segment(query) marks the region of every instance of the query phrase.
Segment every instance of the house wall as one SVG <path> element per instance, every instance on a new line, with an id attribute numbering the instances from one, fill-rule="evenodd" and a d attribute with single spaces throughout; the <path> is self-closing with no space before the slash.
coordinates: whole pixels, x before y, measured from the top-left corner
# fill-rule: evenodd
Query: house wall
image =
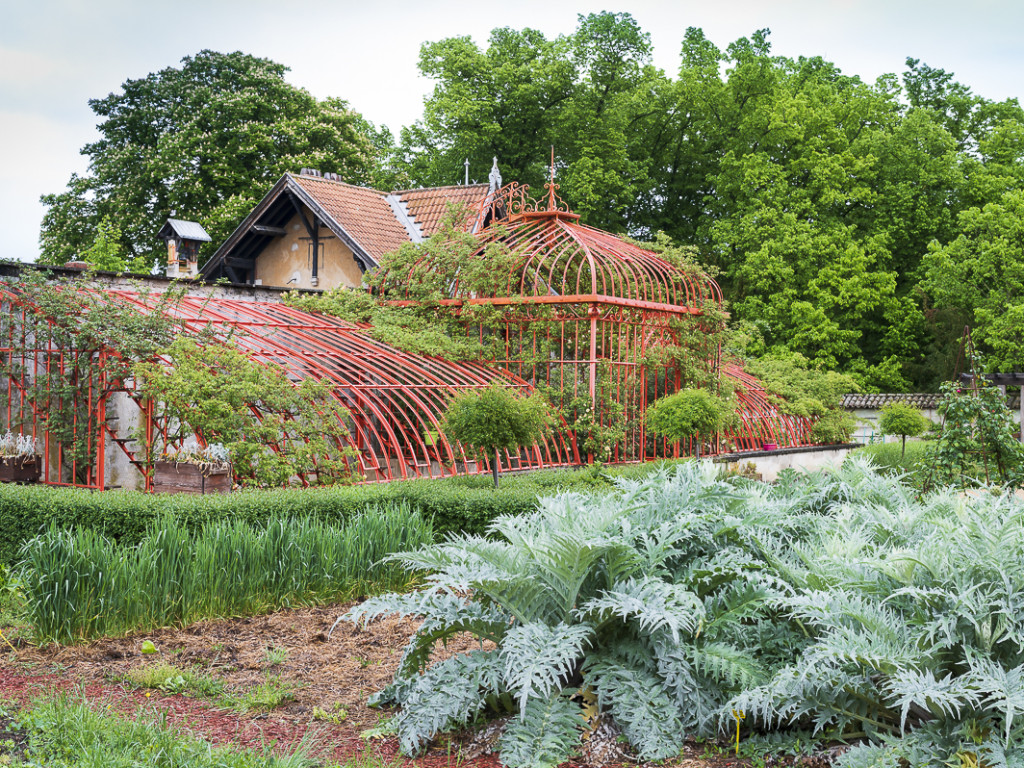
<path id="1" fill-rule="evenodd" d="M 273 239 L 256 259 L 255 278 L 267 286 L 307 289 L 315 288 L 324 289 L 339 287 L 358 287 L 362 281 L 362 273 L 355 261 L 352 251 L 326 227 L 321 226 L 319 231 L 322 247 L 322 260 L 319 266 L 318 284 L 313 286 L 310 238 L 297 213 L 286 225 L 287 234 Z M 312 215 L 306 210 L 307 221 Z"/>

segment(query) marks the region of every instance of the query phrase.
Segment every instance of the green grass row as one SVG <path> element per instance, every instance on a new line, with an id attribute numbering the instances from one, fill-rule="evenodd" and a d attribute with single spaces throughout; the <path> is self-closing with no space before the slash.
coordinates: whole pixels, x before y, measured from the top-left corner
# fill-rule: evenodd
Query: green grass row
<path id="1" fill-rule="evenodd" d="M 148 768 L 155 766 L 162 768 L 307 768 L 324 764 L 310 756 L 320 745 L 307 742 L 287 754 L 272 754 L 268 748 L 257 750 L 215 746 L 180 732 L 156 714 L 129 719 L 69 698 L 62 696 L 20 708 L 0 701 L 0 765 L 29 768 Z M 332 763 L 338 768 L 383 768 L 386 764 L 373 758 L 356 759 L 344 764 Z"/>
<path id="2" fill-rule="evenodd" d="M 62 529 L 52 522 L 48 530 L 25 544 L 19 574 L 24 595 L 22 611 L 37 641 L 65 643 L 94 637 L 189 623 L 202 618 L 261 614 L 278 608 L 319 603 L 406 587 L 410 576 L 399 566 L 382 560 L 392 552 L 417 549 L 435 539 L 429 520 L 404 504 L 375 509 L 335 526 L 316 519 L 272 516 L 265 525 L 254 525 L 242 520 L 217 520 L 194 532 L 168 513 L 151 523 L 137 545 L 113 542 L 90 528 Z"/>
<path id="3" fill-rule="evenodd" d="M 905 455 L 900 441 L 866 445 L 851 452 L 850 456 L 861 456 L 869 458 L 874 466 L 883 472 L 892 475 L 913 475 L 925 469 L 924 465 L 929 451 L 934 449 L 935 445 L 934 441 L 915 441 L 907 441 Z"/>
<path id="4" fill-rule="evenodd" d="M 95 492 L 81 489 L 0 484 L 0 564 L 15 564 L 22 544 L 52 526 L 62 529 L 89 528 L 124 544 L 138 544 L 150 524 L 163 515 L 171 515 L 193 531 L 219 519 L 261 524 L 274 517 L 300 515 L 336 525 L 370 508 L 403 502 L 422 511 L 440 534 L 451 532 L 482 533 L 493 518 L 507 514 L 519 514 L 533 510 L 538 497 L 571 490 L 611 490 L 613 477 L 639 477 L 651 472 L 655 464 L 606 468 L 602 471 L 561 469 L 505 476 L 497 491 L 489 477 L 479 476 L 434 480 L 417 480 L 357 486 L 302 489 L 255 490 L 206 496 L 148 494 L 132 491 Z"/>

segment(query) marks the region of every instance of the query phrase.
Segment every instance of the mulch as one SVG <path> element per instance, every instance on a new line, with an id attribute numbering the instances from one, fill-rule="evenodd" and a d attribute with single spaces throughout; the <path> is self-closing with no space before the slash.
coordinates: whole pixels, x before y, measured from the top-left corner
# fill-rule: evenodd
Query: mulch
<path id="1" fill-rule="evenodd" d="M 341 622 L 328 638 L 330 628 L 349 605 L 286 609 L 266 616 L 200 622 L 184 628 L 166 628 L 121 638 L 107 638 L 76 646 L 31 646 L 9 629 L 3 631 L 14 642 L 18 652 L 0 651 L 0 697 L 23 703 L 61 691 L 130 717 L 163 717 L 168 724 L 214 744 L 259 749 L 269 746 L 280 755 L 312 742 L 317 758 L 343 763 L 357 756 L 376 756 L 386 764 L 422 768 L 495 768 L 501 764 L 493 754 L 467 758 L 462 748 L 472 739 L 469 733 L 436 744 L 415 760 L 401 757 L 396 737 L 365 739 L 360 734 L 380 723 L 383 714 L 366 706 L 366 697 L 389 683 L 417 621 L 387 617 L 364 628 Z M 137 688 L 125 679 L 130 671 L 159 662 L 220 679 L 228 692 L 240 696 L 272 677 L 292 690 L 292 700 L 268 712 L 241 712 L 224 708 L 209 700 Z M 695 745 L 686 756 L 671 764 L 680 768 L 705 768 L 746 764 L 726 758 L 705 759 Z M 434 650 L 437 659 L 480 646 L 466 635 Z M 337 724 L 313 718 L 314 708 L 342 716 Z M 285 649 L 284 661 L 272 664 L 267 649 Z M 142 654 L 142 644 L 148 640 L 157 647 L 157 654 Z"/>

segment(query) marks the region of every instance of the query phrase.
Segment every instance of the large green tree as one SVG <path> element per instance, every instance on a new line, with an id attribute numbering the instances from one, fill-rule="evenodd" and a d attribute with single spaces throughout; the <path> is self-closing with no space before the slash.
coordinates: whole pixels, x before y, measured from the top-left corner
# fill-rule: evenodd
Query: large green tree
<path id="1" fill-rule="evenodd" d="M 651 99 L 668 85 L 668 80 L 650 64 L 651 46 L 649 37 L 629 14 L 602 13 L 580 16 L 576 33 L 550 40 L 537 30 L 494 29 L 485 50 L 465 36 L 423 44 L 419 69 L 437 82 L 433 93 L 425 102 L 423 117 L 401 134 L 408 172 L 415 182 L 425 184 L 453 184 L 463 179 L 465 159 L 469 159 L 471 177 L 483 180 L 496 156 L 504 177 L 541 189 L 548 179 L 551 146 L 555 151 L 562 196 L 593 225 L 620 231 L 627 231 L 649 175 L 644 125 L 658 111 Z"/>
<path id="2" fill-rule="evenodd" d="M 121 233 L 120 245 L 127 259 L 142 259 L 148 264 L 162 263 L 163 247 L 156 235 L 165 218 L 172 216 L 200 221 L 212 236 L 214 249 L 283 173 L 309 166 L 336 173 L 355 183 L 371 180 L 376 156 L 386 151 L 389 135 L 377 132 L 339 98 L 318 99 L 285 81 L 287 66 L 239 52 L 225 54 L 206 50 L 182 60 L 181 65 L 125 82 L 120 92 L 88 102 L 99 119 L 100 138 L 81 149 L 89 159 L 89 170 L 84 176 L 72 175 L 66 191 L 41 197 L 47 209 L 42 225 L 40 262 L 63 263 L 94 243 L 100 223 L 106 220 Z"/>
<path id="3" fill-rule="evenodd" d="M 959 214 L 959 236 L 945 244 L 933 243 L 924 263 L 926 274 L 922 284 L 934 304 L 948 309 L 957 326 L 971 325 L 975 342 L 986 352 L 989 366 L 995 369 L 1018 370 L 1024 368 L 1024 190 L 1018 189 L 1003 194 L 998 201 L 990 202 L 982 208 L 972 207 Z"/>
<path id="4" fill-rule="evenodd" d="M 868 84 L 819 57 L 788 58 L 772 54 L 768 29 L 719 48 L 694 27 L 685 32 L 678 75 L 673 78 L 650 66 L 650 40 L 628 14 L 599 13 L 580 18 L 575 34 L 550 40 L 534 30 L 496 29 L 486 48 L 460 37 L 427 44 L 422 48 L 421 71 L 437 82 L 420 121 L 402 134 L 406 169 L 415 183 L 453 183 L 460 179 L 465 157 L 481 177 L 495 154 L 506 177 L 536 186 L 546 181 L 549 146 L 555 145 L 561 193 L 589 224 L 645 238 L 663 231 L 677 241 L 697 245 L 703 263 L 717 273 L 736 320 L 750 333 L 752 352 L 800 353 L 814 365 L 855 374 L 860 387 L 881 389 L 932 388 L 951 372 L 964 313 L 959 298 L 922 291 L 923 259 L 930 249 L 954 242 L 963 232 L 962 212 L 999 201 L 1004 194 L 1024 188 L 1024 115 L 1016 101 L 993 102 L 976 95 L 945 71 L 909 58 L 902 79 L 893 73 Z"/>

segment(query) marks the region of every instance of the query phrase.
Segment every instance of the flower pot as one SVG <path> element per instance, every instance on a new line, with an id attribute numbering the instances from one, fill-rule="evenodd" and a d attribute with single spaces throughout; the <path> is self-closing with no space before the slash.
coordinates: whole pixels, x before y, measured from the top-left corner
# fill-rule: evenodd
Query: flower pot
<path id="1" fill-rule="evenodd" d="M 32 455 L 33 456 L 13 456 L 0 458 L 0 482 L 31 483 L 38 482 L 41 474 L 41 464 L 40 457 Z"/>
<path id="2" fill-rule="evenodd" d="M 159 461 L 154 463 L 153 480 L 153 491 L 159 493 L 180 493 L 203 494 L 230 492 L 232 487 L 230 465 L 226 464 L 198 464 L 185 462 Z"/>
<path id="3" fill-rule="evenodd" d="M 772 451 L 777 450 L 778 447 L 776 443 L 763 443 L 763 451 Z"/>

